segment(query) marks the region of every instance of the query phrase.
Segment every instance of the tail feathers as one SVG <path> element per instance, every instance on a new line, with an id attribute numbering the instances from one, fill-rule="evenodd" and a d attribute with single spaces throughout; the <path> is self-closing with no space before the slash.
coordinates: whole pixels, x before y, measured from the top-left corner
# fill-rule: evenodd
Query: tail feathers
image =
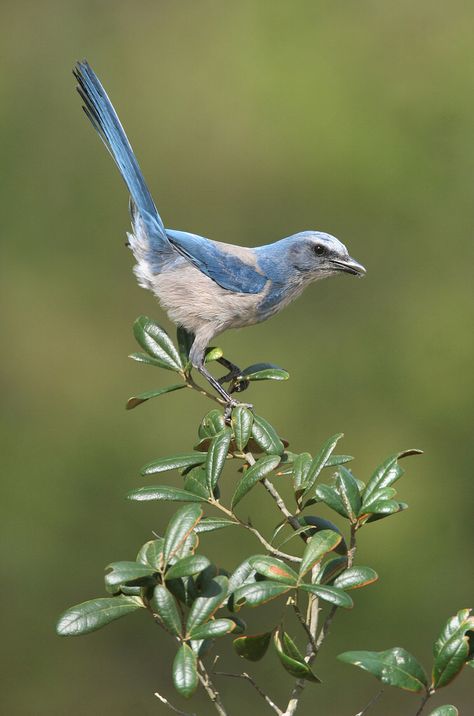
<path id="1" fill-rule="evenodd" d="M 116 113 L 102 85 L 92 69 L 86 61 L 77 63 L 73 73 L 78 83 L 77 89 L 84 103 L 83 110 L 98 133 L 117 165 L 145 226 L 150 242 L 158 240 L 168 245 L 168 241 L 163 223 L 156 208 L 128 139 L 123 129 Z"/>

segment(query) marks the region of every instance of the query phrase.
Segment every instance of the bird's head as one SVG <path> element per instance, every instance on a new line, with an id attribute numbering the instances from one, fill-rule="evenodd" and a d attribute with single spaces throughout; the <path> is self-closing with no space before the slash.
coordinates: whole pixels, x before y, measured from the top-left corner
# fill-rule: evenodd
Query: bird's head
<path id="1" fill-rule="evenodd" d="M 344 244 L 332 235 L 326 233 L 314 231 L 304 231 L 285 240 L 289 242 L 288 249 L 288 258 L 293 268 L 311 280 L 328 276 L 342 272 L 358 276 L 362 276 L 366 273 L 366 269 L 349 255 L 348 251 Z"/>

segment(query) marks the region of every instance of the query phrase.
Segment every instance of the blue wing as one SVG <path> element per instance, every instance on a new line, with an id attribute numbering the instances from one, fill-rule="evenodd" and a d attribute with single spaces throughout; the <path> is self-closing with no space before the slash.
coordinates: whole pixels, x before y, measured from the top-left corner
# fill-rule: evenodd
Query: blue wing
<path id="1" fill-rule="evenodd" d="M 254 294 L 260 293 L 265 286 L 268 279 L 254 268 L 243 261 L 237 256 L 227 251 L 224 246 L 200 236 L 185 232 L 166 229 L 166 233 L 170 242 L 178 252 L 186 258 L 203 273 L 223 288 L 234 292 Z"/>

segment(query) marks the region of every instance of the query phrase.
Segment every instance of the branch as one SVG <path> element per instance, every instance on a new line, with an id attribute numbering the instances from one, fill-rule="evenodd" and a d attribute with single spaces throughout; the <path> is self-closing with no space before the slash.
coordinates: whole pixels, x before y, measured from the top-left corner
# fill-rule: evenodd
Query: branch
<path id="1" fill-rule="evenodd" d="M 183 711 L 179 709 L 173 705 L 164 697 L 159 693 L 155 692 L 155 696 L 172 711 L 180 716 L 196 716 L 196 714 Z"/>
<path id="2" fill-rule="evenodd" d="M 317 648 L 316 642 L 313 634 L 308 623 L 301 612 L 297 603 L 296 600 L 292 600 L 292 605 L 298 620 L 302 626 L 305 631 L 307 635 L 313 651 L 316 652 Z"/>
<path id="3" fill-rule="evenodd" d="M 415 716 L 419 716 L 422 713 L 427 702 L 432 695 L 433 692 L 431 690 L 427 690 L 425 694 L 422 699 L 420 706 L 415 715 Z"/>
<path id="4" fill-rule="evenodd" d="M 383 693 L 385 689 L 380 689 L 375 695 L 360 712 L 359 712 L 354 716 L 364 716 L 367 712 L 379 699 Z"/>
<path id="5" fill-rule="evenodd" d="M 283 716 L 283 712 L 271 699 L 258 685 L 255 681 L 248 673 L 244 672 L 239 674 L 226 672 L 219 672 L 213 671 L 213 674 L 220 676 L 224 676 L 234 678 L 241 678 L 248 681 L 255 689 L 259 694 L 266 702 L 279 716 Z"/>
<path id="6" fill-rule="evenodd" d="M 212 682 L 208 673 L 202 661 L 203 660 L 198 660 L 198 675 L 199 679 L 212 703 L 214 704 L 216 710 L 220 716 L 228 716 L 227 712 L 221 700 L 219 692 Z"/>

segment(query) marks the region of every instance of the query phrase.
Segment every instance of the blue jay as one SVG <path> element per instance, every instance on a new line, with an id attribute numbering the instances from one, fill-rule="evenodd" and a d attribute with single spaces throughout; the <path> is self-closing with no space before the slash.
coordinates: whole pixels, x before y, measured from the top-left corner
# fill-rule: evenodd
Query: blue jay
<path id="1" fill-rule="evenodd" d="M 350 256 L 345 246 L 332 235 L 317 231 L 304 231 L 267 245 L 251 248 L 218 242 L 190 233 L 165 228 L 143 176 L 130 144 L 114 109 L 99 79 L 86 61 L 78 62 L 73 72 L 78 83 L 77 89 L 84 103 L 83 109 L 113 158 L 129 190 L 132 231 L 127 237 L 136 261 L 134 272 L 141 286 L 151 290 L 174 323 L 182 327 L 194 337 L 190 353 L 191 363 L 209 382 L 230 408 L 237 403 L 211 374 L 204 363 L 205 349 L 215 336 L 229 328 L 237 328 L 263 321 L 277 313 L 298 296 L 313 281 L 342 272 L 360 276 L 365 275 L 365 268 Z M 228 369 L 239 371 L 230 361 L 222 361 Z"/>

